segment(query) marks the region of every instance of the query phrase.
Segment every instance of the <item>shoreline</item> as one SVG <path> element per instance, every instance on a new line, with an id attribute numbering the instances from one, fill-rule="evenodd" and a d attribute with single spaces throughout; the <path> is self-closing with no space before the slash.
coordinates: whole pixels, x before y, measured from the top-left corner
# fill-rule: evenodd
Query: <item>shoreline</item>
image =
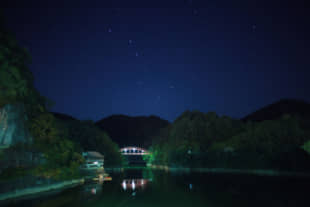
<path id="1" fill-rule="evenodd" d="M 145 169 L 163 170 L 167 172 L 183 172 L 187 173 L 194 172 L 224 174 L 239 174 L 261 176 L 278 176 L 299 177 L 309 177 L 310 179 L 310 172 L 287 171 L 283 171 L 268 169 L 245 169 L 223 168 L 200 168 L 178 167 L 170 167 L 167 165 L 148 165 L 144 167 L 136 167 L 130 168 L 132 167 L 114 168 L 108 168 L 107 171 L 114 172 L 122 172 L 127 169 L 140 169 L 147 168 Z"/>
<path id="2" fill-rule="evenodd" d="M 84 183 L 84 179 L 82 178 L 83 179 L 78 179 L 66 181 L 60 182 L 62 183 L 58 183 L 47 185 L 34 187 L 24 188 L 26 189 L 15 190 L 10 192 L 4 193 L 0 195 L 0 202 L 4 202 L 9 201 L 12 199 L 21 199 L 26 198 L 30 196 L 38 196 L 44 193 L 46 193 L 56 191 L 60 191 L 80 185 Z"/>
<path id="3" fill-rule="evenodd" d="M 304 172 L 300 172 L 280 171 L 276 170 L 260 169 L 242 169 L 222 168 L 198 168 L 178 167 L 171 167 L 164 165 L 151 165 L 147 167 L 149 167 L 152 169 L 158 169 L 173 172 L 180 171 L 189 173 L 190 172 L 203 172 L 207 173 L 228 174 L 244 174 L 248 175 L 267 176 L 280 176 L 299 177 L 309 177 L 310 179 L 310 172 L 308 173 Z"/>

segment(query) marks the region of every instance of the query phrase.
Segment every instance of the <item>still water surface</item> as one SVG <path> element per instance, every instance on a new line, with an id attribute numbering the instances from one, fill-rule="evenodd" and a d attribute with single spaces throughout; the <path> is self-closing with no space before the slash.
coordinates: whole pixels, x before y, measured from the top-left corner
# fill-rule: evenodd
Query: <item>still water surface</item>
<path id="1" fill-rule="evenodd" d="M 45 197 L 15 203 L 8 206 L 63 207 L 154 207 L 170 207 L 174 206 L 179 207 L 187 206 L 203 207 L 257 207 L 281 207 L 310 206 L 310 179 L 300 178 L 274 177 L 250 176 L 239 175 L 196 173 L 165 172 L 157 170 L 140 169 L 138 170 L 129 170 L 119 173 L 111 173 L 113 180 L 101 183 L 97 182 L 86 183 L 85 185 L 74 188 L 53 196 Z"/>

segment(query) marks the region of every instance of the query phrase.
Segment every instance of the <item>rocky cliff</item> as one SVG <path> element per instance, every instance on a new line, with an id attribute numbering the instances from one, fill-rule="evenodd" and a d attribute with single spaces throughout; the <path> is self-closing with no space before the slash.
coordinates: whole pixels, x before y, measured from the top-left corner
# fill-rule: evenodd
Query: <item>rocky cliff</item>
<path id="1" fill-rule="evenodd" d="M 25 121 L 27 120 L 27 116 L 26 115 L 24 106 L 21 104 L 8 104 L 1 108 L 0 109 L 0 149 L 6 148 L 15 144 L 19 142 L 30 142 L 32 139 L 27 129 Z"/>

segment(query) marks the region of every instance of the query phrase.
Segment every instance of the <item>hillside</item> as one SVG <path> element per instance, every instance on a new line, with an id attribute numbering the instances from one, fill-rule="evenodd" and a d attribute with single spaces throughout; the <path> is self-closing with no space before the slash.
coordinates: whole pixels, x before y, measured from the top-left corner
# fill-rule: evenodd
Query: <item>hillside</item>
<path id="1" fill-rule="evenodd" d="M 61 127 L 62 135 L 72 141 L 80 147 L 80 151 L 97 151 L 105 156 L 105 166 L 120 166 L 122 161 L 119 152 L 119 148 L 116 143 L 112 141 L 110 137 L 102 130 L 91 121 L 82 121 L 75 118 L 71 116 L 66 114 L 52 112 L 53 116 L 56 118 L 58 126 Z"/>
<path id="2" fill-rule="evenodd" d="M 248 115 L 241 120 L 248 121 L 258 121 L 269 120 L 273 120 L 277 119 L 281 117 L 285 114 L 296 115 L 303 118 L 309 119 L 310 117 L 310 104 L 306 102 L 301 100 L 287 99 L 283 99 L 281 100 L 266 106 Z"/>
<path id="3" fill-rule="evenodd" d="M 122 115 L 115 115 L 102 119 L 95 124 L 108 133 L 112 140 L 118 143 L 120 147 L 125 146 L 132 145 L 136 145 L 146 147 L 151 144 L 151 138 L 159 134 L 160 129 L 167 127 L 169 124 L 169 122 L 158 117 L 154 116 L 147 116 L 149 117 L 143 116 L 133 117 Z"/>

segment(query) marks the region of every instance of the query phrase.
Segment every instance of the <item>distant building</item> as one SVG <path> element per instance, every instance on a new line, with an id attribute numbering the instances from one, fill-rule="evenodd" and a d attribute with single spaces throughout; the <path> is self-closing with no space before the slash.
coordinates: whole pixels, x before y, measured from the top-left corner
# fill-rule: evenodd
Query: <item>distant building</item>
<path id="1" fill-rule="evenodd" d="M 103 169 L 104 163 L 104 156 L 98 152 L 93 151 L 89 151 L 87 152 L 83 152 L 82 154 L 85 160 L 85 162 L 81 167 L 81 169 L 90 170 L 99 170 Z"/>

